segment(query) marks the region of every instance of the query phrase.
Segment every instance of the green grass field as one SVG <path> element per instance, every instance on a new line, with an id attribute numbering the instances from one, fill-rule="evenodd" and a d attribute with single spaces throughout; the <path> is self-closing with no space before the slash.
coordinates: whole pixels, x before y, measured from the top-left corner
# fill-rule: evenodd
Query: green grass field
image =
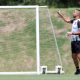
<path id="1" fill-rule="evenodd" d="M 9 75 L 4 75 L 0 76 L 0 80 L 80 80 L 80 76 L 78 75 L 79 76 L 71 75 L 56 75 L 51 74 L 47 75 L 41 75 L 35 76 L 37 75 L 31 76 L 22 75 L 22 76 L 18 75 L 14 76 L 16 75 L 7 76 Z"/>

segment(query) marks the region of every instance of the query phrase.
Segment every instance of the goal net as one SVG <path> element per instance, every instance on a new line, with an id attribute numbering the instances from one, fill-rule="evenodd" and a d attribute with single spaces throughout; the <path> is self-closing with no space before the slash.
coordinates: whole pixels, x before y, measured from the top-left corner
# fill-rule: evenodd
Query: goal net
<path id="1" fill-rule="evenodd" d="M 53 26 L 49 12 L 48 8 L 47 7 L 31 6 L 0 6 L 0 74 L 40 74 L 41 72 L 41 66 L 47 66 L 48 70 L 50 71 L 55 70 L 55 66 L 57 65 L 61 65 L 61 60 L 59 51 L 56 38 L 55 35 Z"/>
<path id="2" fill-rule="evenodd" d="M 40 7 L 40 22 L 39 20 L 40 24 L 40 53 L 41 65 L 43 68 L 47 68 L 47 72 L 50 73 L 56 73 L 58 72 L 54 70 L 56 70 L 56 67 L 57 69 L 60 65 L 62 69 L 62 63 L 62 62 L 60 53 L 58 45 L 56 36 L 54 27 L 51 17 L 52 13 L 51 15 L 50 12 L 48 8 L 49 7 L 43 6 L 45 7 Z M 61 68 L 61 73 L 63 73 L 63 72 Z"/>
<path id="3" fill-rule="evenodd" d="M 38 19 L 39 15 L 39 7 L 37 6 L 0 6 L 0 70 L 1 74 L 13 74 L 17 73 L 16 74 L 21 72 L 21 74 L 28 74 L 26 73 L 31 74 L 31 73 L 34 74 L 38 74 L 39 72 L 39 66 L 40 68 L 39 61 L 39 17 Z"/>

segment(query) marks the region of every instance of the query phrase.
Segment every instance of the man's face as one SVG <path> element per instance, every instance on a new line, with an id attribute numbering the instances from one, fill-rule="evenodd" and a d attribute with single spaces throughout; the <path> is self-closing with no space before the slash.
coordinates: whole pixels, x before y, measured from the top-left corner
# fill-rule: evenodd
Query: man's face
<path id="1" fill-rule="evenodd" d="M 78 10 L 74 10 L 73 15 L 73 16 L 75 19 L 78 15 L 79 17 L 79 11 Z"/>

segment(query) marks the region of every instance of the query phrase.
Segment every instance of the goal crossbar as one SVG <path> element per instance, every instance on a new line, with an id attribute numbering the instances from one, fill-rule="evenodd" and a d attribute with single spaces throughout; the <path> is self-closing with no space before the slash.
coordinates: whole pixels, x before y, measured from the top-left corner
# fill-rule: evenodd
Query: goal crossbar
<path id="1" fill-rule="evenodd" d="M 15 8 L 37 8 L 39 6 L 37 5 L 33 6 L 0 6 L 0 8 L 4 8 L 2 9 L 7 8 L 12 8 L 10 9 Z"/>

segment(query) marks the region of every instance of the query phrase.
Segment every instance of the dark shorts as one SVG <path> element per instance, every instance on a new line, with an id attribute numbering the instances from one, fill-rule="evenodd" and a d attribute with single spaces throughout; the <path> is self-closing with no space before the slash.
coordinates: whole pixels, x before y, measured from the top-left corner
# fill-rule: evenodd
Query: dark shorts
<path id="1" fill-rule="evenodd" d="M 71 49 L 72 53 L 76 53 L 74 54 L 80 53 L 80 41 L 72 41 L 71 44 Z"/>

